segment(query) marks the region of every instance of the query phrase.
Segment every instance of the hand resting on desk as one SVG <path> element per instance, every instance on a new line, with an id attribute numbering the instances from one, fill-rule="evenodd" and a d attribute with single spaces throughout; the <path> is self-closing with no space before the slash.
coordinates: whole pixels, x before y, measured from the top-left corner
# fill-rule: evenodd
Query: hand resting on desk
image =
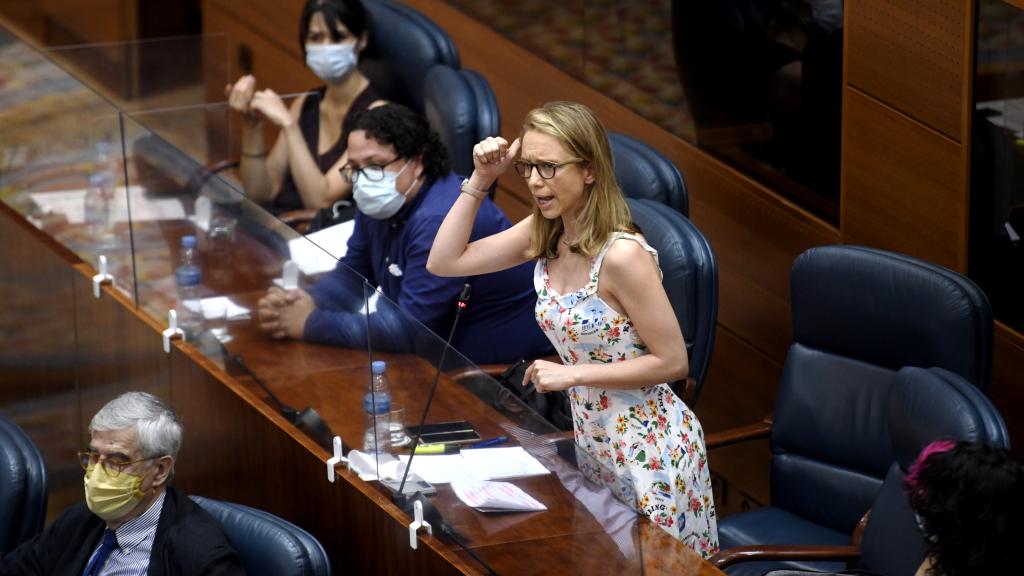
<path id="1" fill-rule="evenodd" d="M 306 321 L 316 307 L 312 298 L 305 290 L 295 289 L 286 291 L 273 286 L 264 297 L 259 300 L 257 314 L 260 329 L 275 339 L 282 339 L 286 338 L 299 339 L 303 338 Z"/>

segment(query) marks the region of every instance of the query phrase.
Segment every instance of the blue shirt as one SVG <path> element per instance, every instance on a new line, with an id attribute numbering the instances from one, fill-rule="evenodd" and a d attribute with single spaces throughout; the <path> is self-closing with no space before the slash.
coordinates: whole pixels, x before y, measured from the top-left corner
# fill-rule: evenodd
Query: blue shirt
<path id="1" fill-rule="evenodd" d="M 535 292 L 533 286 L 533 266 L 530 262 L 496 273 L 472 277 L 438 277 L 426 271 L 426 262 L 437 231 L 458 196 L 461 179 L 453 173 L 435 182 L 429 182 L 391 219 L 376 220 L 357 212 L 346 254 L 337 267 L 309 290 L 318 307 L 305 322 L 304 337 L 309 341 L 352 347 L 366 347 L 366 321 L 360 313 L 363 303 L 360 275 L 398 306 L 404 315 L 383 300 L 369 319 L 374 349 L 409 352 L 415 349 L 417 326 L 408 324 L 408 317 L 417 320 L 444 340 L 451 326 L 458 296 L 467 281 L 472 285 L 471 298 L 459 321 L 452 345 L 476 364 L 507 362 L 550 354 L 553 350 L 534 320 Z M 470 240 L 491 235 L 512 226 L 507 218 L 488 198 L 479 207 Z"/>

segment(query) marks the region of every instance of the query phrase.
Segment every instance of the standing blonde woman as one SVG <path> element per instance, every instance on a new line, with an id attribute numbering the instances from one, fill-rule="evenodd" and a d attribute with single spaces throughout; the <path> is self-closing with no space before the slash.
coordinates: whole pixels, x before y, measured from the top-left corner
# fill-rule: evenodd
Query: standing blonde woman
<path id="1" fill-rule="evenodd" d="M 656 253 L 633 226 L 627 206 L 615 180 L 608 141 L 604 128 L 590 109 L 578 103 L 552 102 L 527 114 L 520 137 L 510 144 L 503 138 L 488 138 L 474 147 L 474 171 L 439 230 L 427 262 L 428 271 L 438 275 L 469 276 L 499 271 L 535 258 L 536 319 L 557 350 L 564 364 L 537 360 L 528 369 L 525 376 L 540 392 L 567 390 L 572 404 L 575 441 L 605 466 L 632 483 L 643 513 L 706 558 L 718 550 L 717 525 L 702 429 L 691 411 L 665 383 L 685 378 L 689 368 L 683 337 L 661 283 Z M 505 231 L 468 243 L 476 212 L 489 186 L 511 166 L 525 179 L 536 204 L 531 215 Z"/>

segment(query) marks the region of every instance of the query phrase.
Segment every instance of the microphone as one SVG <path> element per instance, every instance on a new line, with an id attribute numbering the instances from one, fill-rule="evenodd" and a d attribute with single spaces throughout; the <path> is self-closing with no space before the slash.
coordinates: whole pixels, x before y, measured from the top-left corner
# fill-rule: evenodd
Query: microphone
<path id="1" fill-rule="evenodd" d="M 423 412 L 419 424 L 419 429 L 422 430 L 428 415 L 448 351 L 462 313 L 467 306 L 471 291 L 471 285 L 466 282 L 458 298 L 455 316 L 438 364 Z M 403 492 L 408 477 L 411 470 L 411 464 L 415 455 L 417 446 L 419 445 L 420 435 L 418 434 L 413 436 L 413 443 L 410 449 L 410 457 L 407 463 L 397 492 L 393 497 L 393 502 L 400 507 L 412 517 L 412 503 L 415 498 L 406 498 Z M 422 498 L 425 514 L 428 507 L 426 500 Z"/>
<path id="2" fill-rule="evenodd" d="M 333 441 L 334 435 L 330 428 L 315 409 L 308 406 L 300 411 L 282 402 L 262 380 L 249 368 L 240 354 L 235 354 L 229 357 L 245 374 L 251 378 L 267 393 L 278 412 L 327 451 L 333 453 Z"/>

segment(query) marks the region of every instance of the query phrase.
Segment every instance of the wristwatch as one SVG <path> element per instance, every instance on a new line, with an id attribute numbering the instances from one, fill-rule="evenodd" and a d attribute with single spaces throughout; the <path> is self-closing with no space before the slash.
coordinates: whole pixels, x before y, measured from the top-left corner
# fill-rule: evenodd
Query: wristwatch
<path id="1" fill-rule="evenodd" d="M 460 187 L 460 192 L 469 195 L 478 200 L 483 200 L 487 195 L 487 191 L 483 190 L 479 190 L 471 187 L 469 185 L 470 180 L 467 178 L 462 181 Z"/>

